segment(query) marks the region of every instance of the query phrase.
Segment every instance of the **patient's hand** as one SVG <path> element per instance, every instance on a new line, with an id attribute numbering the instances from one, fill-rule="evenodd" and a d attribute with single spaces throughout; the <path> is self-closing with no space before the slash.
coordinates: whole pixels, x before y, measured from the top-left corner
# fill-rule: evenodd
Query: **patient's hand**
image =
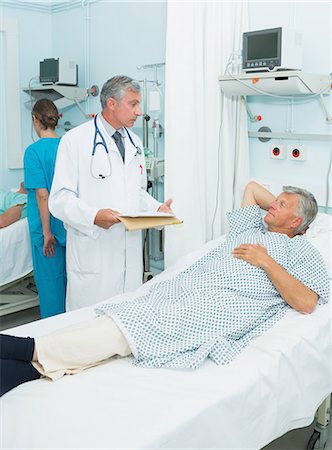
<path id="1" fill-rule="evenodd" d="M 243 244 L 238 247 L 234 248 L 232 253 L 235 258 L 242 259 L 251 264 L 257 267 L 262 267 L 267 258 L 271 257 L 268 255 L 266 247 L 260 243 L 258 244 Z"/>

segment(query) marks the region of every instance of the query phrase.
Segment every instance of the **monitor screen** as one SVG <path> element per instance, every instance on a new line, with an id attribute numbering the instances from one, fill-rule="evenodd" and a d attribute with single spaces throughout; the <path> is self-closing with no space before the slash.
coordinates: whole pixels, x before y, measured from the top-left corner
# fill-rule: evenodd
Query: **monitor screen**
<path id="1" fill-rule="evenodd" d="M 251 34 L 247 39 L 247 60 L 256 60 L 270 58 L 278 58 L 278 32 L 268 32 L 270 33 L 258 34 Z"/>
<path id="2" fill-rule="evenodd" d="M 58 77 L 58 64 L 59 60 L 57 59 L 49 58 L 51 59 L 44 59 L 44 61 L 40 62 L 40 80 L 41 82 L 46 81 L 57 81 Z"/>

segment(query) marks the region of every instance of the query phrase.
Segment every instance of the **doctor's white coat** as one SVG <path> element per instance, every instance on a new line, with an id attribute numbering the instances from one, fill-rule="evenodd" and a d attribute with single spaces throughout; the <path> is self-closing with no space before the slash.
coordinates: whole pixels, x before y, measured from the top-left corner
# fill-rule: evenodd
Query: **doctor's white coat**
<path id="1" fill-rule="evenodd" d="M 106 132 L 100 119 L 97 117 L 97 124 L 106 142 L 110 155 L 112 175 L 103 179 L 93 177 L 91 171 L 97 177 L 99 173 L 108 174 L 110 168 L 104 148 L 99 144 L 91 168 L 91 158 L 95 128 L 92 120 L 69 131 L 61 139 L 58 151 L 54 177 L 49 200 L 49 207 L 52 214 L 63 221 L 67 230 L 67 311 L 97 303 L 117 294 L 136 289 L 142 282 L 142 233 L 138 231 L 126 231 L 121 223 L 114 225 L 107 230 L 94 225 L 94 219 L 99 209 L 110 208 L 121 213 L 144 211 L 156 211 L 161 204 L 146 192 L 146 172 L 143 150 L 140 156 L 126 135 L 125 142 L 125 165 L 113 140 Z M 135 144 L 142 148 L 139 138 L 129 130 Z"/>

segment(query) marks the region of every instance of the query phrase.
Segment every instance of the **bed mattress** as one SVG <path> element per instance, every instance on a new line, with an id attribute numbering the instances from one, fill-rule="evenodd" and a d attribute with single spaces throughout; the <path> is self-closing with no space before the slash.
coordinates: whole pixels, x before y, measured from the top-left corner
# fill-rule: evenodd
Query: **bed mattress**
<path id="1" fill-rule="evenodd" d="M 224 366 L 218 366 L 207 360 L 199 370 L 147 369 L 132 366 L 130 358 L 112 360 L 73 376 L 67 376 L 55 382 L 44 379 L 33 381 L 18 387 L 0 399 L 1 428 L 0 449 L 7 449 L 189 449 L 259 449 L 289 430 L 310 424 L 319 405 L 332 390 L 331 357 L 331 308 L 330 303 L 319 307 L 310 315 L 303 315 L 291 310 L 275 325 L 265 333 L 252 341 L 234 361 Z M 89 307 L 8 330 L 9 334 L 36 336 L 95 316 L 93 308 Z M 211 242 L 198 252 L 193 253 L 133 293 L 115 297 L 113 301 L 123 301 L 148 289 L 149 284 L 170 277 L 186 267 L 221 240 Z"/>
<path id="2" fill-rule="evenodd" d="M 19 279 L 32 271 L 32 264 L 31 247 L 27 219 L 24 218 L 7 227 L 0 229 L 0 257 L 1 261 L 0 274 L 0 286 L 4 286 L 6 284 Z"/>

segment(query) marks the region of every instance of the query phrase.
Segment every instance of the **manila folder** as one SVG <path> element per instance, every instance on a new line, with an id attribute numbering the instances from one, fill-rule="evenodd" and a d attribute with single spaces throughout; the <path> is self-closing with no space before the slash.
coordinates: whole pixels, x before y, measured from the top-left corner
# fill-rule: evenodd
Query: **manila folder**
<path id="1" fill-rule="evenodd" d="M 124 215 L 118 216 L 119 220 L 125 225 L 126 229 L 130 231 L 147 229 L 151 228 L 155 228 L 184 223 L 174 216 L 169 214 L 154 213 L 150 214 L 144 213 L 142 214 L 128 215 Z"/>

